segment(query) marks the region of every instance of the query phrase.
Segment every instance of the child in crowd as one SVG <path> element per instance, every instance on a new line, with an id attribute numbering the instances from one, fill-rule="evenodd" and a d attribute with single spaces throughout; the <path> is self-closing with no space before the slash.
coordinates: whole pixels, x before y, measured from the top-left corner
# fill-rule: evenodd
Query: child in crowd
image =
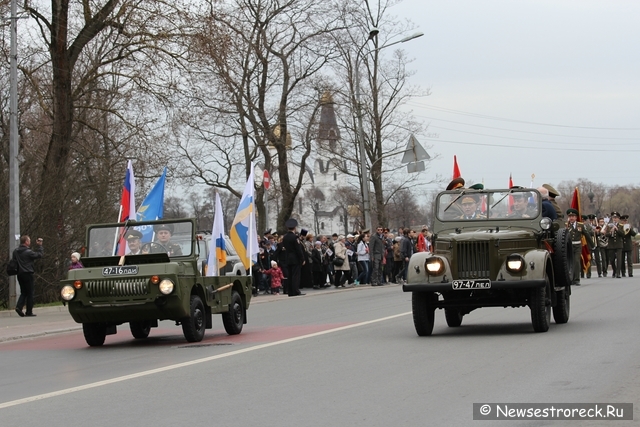
<path id="1" fill-rule="evenodd" d="M 271 261 L 271 267 L 269 270 L 265 270 L 264 273 L 271 276 L 271 288 L 272 294 L 280 294 L 281 283 L 284 278 L 283 273 L 281 269 L 278 265 L 276 261 Z"/>
<path id="2" fill-rule="evenodd" d="M 71 263 L 69 267 L 69 270 L 78 269 L 83 268 L 83 264 L 80 261 L 81 255 L 77 252 L 73 252 L 71 255 Z"/>

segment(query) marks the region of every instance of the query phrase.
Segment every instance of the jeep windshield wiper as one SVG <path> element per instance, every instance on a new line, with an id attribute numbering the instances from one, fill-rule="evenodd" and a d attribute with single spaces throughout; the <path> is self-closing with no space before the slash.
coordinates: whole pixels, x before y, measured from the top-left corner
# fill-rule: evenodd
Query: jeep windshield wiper
<path id="1" fill-rule="evenodd" d="M 491 210 L 492 209 L 501 202 L 509 195 L 513 193 L 513 190 L 511 190 L 507 193 L 499 200 L 495 204 L 491 206 Z"/>
<path id="2" fill-rule="evenodd" d="M 448 206 L 445 208 L 443 212 L 445 212 L 458 200 L 465 194 L 465 191 L 462 191 L 454 200 L 450 202 Z"/>

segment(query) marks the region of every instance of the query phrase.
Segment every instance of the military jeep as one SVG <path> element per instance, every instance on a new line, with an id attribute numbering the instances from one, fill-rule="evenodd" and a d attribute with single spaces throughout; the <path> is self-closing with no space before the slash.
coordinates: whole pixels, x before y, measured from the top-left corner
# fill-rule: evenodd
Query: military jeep
<path id="1" fill-rule="evenodd" d="M 151 328 L 158 327 L 158 320 L 173 320 L 182 327 L 184 336 L 189 343 L 202 341 L 206 329 L 212 329 L 212 314 L 221 312 L 224 329 L 230 335 L 241 333 L 252 294 L 251 276 L 230 276 L 206 277 L 200 269 L 205 269 L 198 262 L 199 254 L 205 252 L 204 243 L 197 235 L 194 218 L 155 221 L 115 223 L 87 226 L 86 251 L 81 260 L 85 268 L 69 270 L 67 279 L 62 281 L 61 295 L 75 321 L 82 324 L 85 339 L 89 346 L 102 346 L 107 335 L 116 334 L 117 326 L 128 322 L 133 338 L 140 339 L 148 338 Z M 158 240 L 154 230 L 171 229 L 171 241 L 162 243 Z M 141 243 L 134 254 L 127 240 L 132 237 L 140 237 Z"/>
<path id="2" fill-rule="evenodd" d="M 573 248 L 566 229 L 559 223 L 542 216 L 541 195 L 534 189 L 478 190 L 463 189 L 439 193 L 436 200 L 432 253 L 418 252 L 411 257 L 408 268 L 407 283 L 403 285 L 403 291 L 412 293 L 412 310 L 415 329 L 419 336 L 428 336 L 432 334 L 436 309 L 443 309 L 448 327 L 459 327 L 465 315 L 480 307 L 529 307 L 534 331 L 545 332 L 549 329 L 551 311 L 557 324 L 569 322 L 571 286 L 573 275 Z"/>

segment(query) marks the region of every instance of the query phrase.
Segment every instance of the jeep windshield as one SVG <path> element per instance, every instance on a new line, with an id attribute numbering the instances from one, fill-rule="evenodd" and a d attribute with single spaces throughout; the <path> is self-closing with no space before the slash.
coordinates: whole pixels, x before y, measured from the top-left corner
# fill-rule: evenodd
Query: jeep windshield
<path id="1" fill-rule="evenodd" d="M 173 222 L 164 221 L 160 222 L 149 221 L 143 222 L 129 222 L 121 224 L 112 224 L 91 226 L 88 231 L 88 244 L 85 257 L 100 257 L 120 255 L 140 255 L 152 253 L 167 253 L 170 257 L 181 256 L 190 256 L 193 248 L 193 235 L 192 222 L 177 220 Z"/>
<path id="2" fill-rule="evenodd" d="M 440 194 L 437 199 L 436 212 L 437 218 L 442 221 L 482 221 L 500 219 L 506 221 L 539 217 L 541 204 L 539 192 L 532 189 L 512 189 L 507 190 L 472 191 L 465 190 L 461 193 L 460 191 L 444 192 Z"/>

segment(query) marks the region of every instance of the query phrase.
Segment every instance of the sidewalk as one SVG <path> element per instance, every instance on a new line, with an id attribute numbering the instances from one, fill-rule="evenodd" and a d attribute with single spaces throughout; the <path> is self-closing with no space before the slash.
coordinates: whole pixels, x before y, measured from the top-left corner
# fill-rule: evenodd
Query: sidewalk
<path id="1" fill-rule="evenodd" d="M 35 317 L 20 317 L 13 309 L 0 311 L 0 343 L 10 341 L 73 331 L 82 329 L 82 325 L 75 322 L 71 317 L 66 306 L 34 308 Z M 360 287 L 350 287 L 337 289 L 333 287 L 318 290 L 306 288 L 301 290 L 306 296 L 290 298 L 286 295 L 260 295 L 252 297 L 251 305 L 282 300 L 292 300 L 330 293 L 336 293 L 362 289 L 371 289 L 370 285 Z M 400 285 L 388 284 L 384 288 Z"/>

